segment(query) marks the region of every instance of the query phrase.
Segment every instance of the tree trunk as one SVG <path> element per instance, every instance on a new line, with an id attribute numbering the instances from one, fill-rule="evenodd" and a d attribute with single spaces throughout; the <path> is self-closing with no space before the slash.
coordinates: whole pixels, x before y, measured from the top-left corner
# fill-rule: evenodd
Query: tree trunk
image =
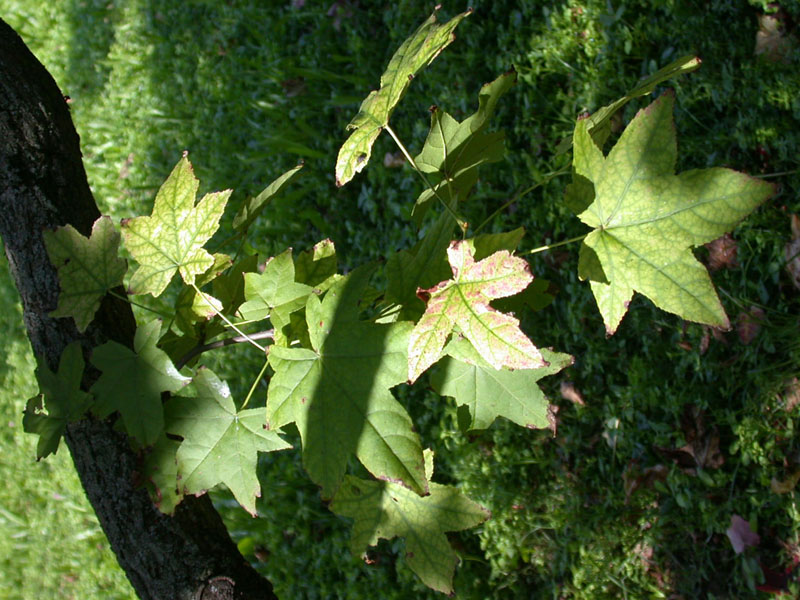
<path id="1" fill-rule="evenodd" d="M 56 272 L 49 262 L 41 232 L 69 223 L 86 236 L 99 213 L 88 185 L 81 158 L 78 137 L 71 120 L 67 103 L 50 75 L 8 25 L 0 19 L 0 173 L 0 231 L 11 270 L 22 299 L 26 328 L 37 359 L 55 372 L 63 349 L 72 341 L 80 339 L 87 357 L 92 348 L 110 339 L 131 347 L 136 324 L 128 304 L 107 296 L 94 321 L 83 335 L 78 333 L 71 319 L 53 319 L 48 314 L 56 308 L 59 286 Z M 158 512 L 145 490 L 137 486 L 137 459 L 124 434 L 114 431 L 112 420 L 87 419 L 68 425 L 65 438 L 85 490 L 122 568 L 141 599 L 276 599 L 270 583 L 253 570 L 237 550 L 207 496 L 185 498 L 172 518 Z M 83 380 L 86 390 L 97 374 L 89 372 Z"/>

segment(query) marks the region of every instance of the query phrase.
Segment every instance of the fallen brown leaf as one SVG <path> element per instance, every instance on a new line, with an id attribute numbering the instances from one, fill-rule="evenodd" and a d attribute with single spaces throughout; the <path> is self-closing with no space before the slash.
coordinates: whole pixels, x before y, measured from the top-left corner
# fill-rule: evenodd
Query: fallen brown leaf
<path id="1" fill-rule="evenodd" d="M 673 449 L 655 446 L 655 450 L 664 457 L 675 462 L 687 473 L 695 474 L 695 468 L 714 469 L 721 467 L 724 462 L 724 457 L 719 446 L 719 434 L 714 426 L 707 432 L 705 425 L 705 415 L 698 407 L 691 405 L 686 405 L 681 421 L 681 428 L 687 443 L 683 447 Z"/>
<path id="2" fill-rule="evenodd" d="M 737 333 L 742 344 L 749 345 L 759 335 L 765 314 L 761 308 L 752 305 L 748 310 L 740 313 L 737 318 L 737 326 L 736 324 Z"/>
<path id="3" fill-rule="evenodd" d="M 789 274 L 793 285 L 800 290 L 800 218 L 795 213 L 790 216 L 791 235 L 792 234 L 791 241 L 786 244 L 784 252 L 786 263 L 786 270 Z"/>
<path id="4" fill-rule="evenodd" d="M 760 541 L 760 537 L 751 528 L 749 522 L 738 515 L 734 514 L 731 518 L 731 526 L 725 531 L 728 537 L 736 554 L 742 553 L 747 546 L 757 546 Z"/>
<path id="5" fill-rule="evenodd" d="M 738 267 L 737 253 L 738 247 L 736 242 L 730 234 L 726 233 L 725 235 L 710 242 L 704 245 L 709 250 L 708 263 L 708 268 L 713 271 L 725 268 L 733 268 Z"/>
<path id="6" fill-rule="evenodd" d="M 568 400 L 578 405 L 585 406 L 585 403 L 581 394 L 572 382 L 566 381 L 562 381 L 560 385 L 560 394 L 563 399 Z"/>

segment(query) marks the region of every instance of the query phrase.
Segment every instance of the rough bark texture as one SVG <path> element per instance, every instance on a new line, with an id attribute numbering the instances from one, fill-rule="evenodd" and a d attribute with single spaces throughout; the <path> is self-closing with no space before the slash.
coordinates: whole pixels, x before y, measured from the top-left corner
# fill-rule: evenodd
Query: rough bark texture
<path id="1" fill-rule="evenodd" d="M 88 356 L 92 348 L 110 339 L 131 347 L 135 325 L 129 305 L 107 296 L 94 322 L 83 335 L 78 333 L 71 319 L 52 319 L 48 313 L 56 308 L 59 287 L 56 272 L 49 262 L 42 238 L 42 231 L 69 223 L 86 236 L 99 213 L 86 180 L 76 133 L 66 103 L 55 82 L 11 28 L 0 19 L 0 230 L 10 267 L 23 302 L 25 324 L 35 355 L 55 372 L 62 351 L 71 341 L 80 339 Z M 223 524 L 207 497 L 185 499 L 172 518 L 159 513 L 144 490 L 136 487 L 138 459 L 123 434 L 114 431 L 112 422 L 87 419 L 69 425 L 65 436 L 81 481 L 119 562 L 141 599 L 275 599 L 271 585 L 251 568 L 232 543 Z M 88 386 L 96 374 L 88 373 L 83 383 Z"/>

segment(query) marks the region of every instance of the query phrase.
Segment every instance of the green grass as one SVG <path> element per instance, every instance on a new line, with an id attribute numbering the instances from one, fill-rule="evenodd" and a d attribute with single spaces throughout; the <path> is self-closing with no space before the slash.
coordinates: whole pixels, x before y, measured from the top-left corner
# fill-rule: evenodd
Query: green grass
<path id="1" fill-rule="evenodd" d="M 555 303 L 523 323 L 536 343 L 574 354 L 577 362 L 564 375 L 542 382 L 560 409 L 557 437 L 500 422 L 474 437 L 459 432 L 454 406 L 432 394 L 400 392 L 425 442 L 436 450 L 438 478 L 459 485 L 491 510 L 494 518 L 476 531 L 452 537 L 465 561 L 457 573 L 456 591 L 462 598 L 667 598 L 759 598 L 760 563 L 773 569 L 791 562 L 781 542 L 799 542 L 796 493 L 774 494 L 769 482 L 784 479 L 798 467 L 797 412 L 784 410 L 783 384 L 798 372 L 798 295 L 784 271 L 783 246 L 789 237 L 789 214 L 800 211 L 800 84 L 798 31 L 787 31 L 791 51 L 782 63 L 753 55 L 761 1 L 664 2 L 515 2 L 475 2 L 476 13 L 459 26 L 458 38 L 414 84 L 392 121 L 411 150 L 419 149 L 428 125 L 427 109 L 433 102 L 460 118 L 474 111 L 479 87 L 514 64 L 521 82 L 502 100 L 496 122 L 508 132 L 509 160 L 483 171 L 476 196 L 465 208 L 470 223 L 479 223 L 507 199 L 565 162 L 553 149 L 572 129 L 575 116 L 615 100 L 643 76 L 685 53 L 699 53 L 703 68 L 675 82 L 680 170 L 726 165 L 779 182 L 781 191 L 736 231 L 740 267 L 713 274 L 730 317 L 755 304 L 766 311 L 761 333 L 746 346 L 731 332 L 700 353 L 704 329 L 655 310 L 646 299 L 636 298 L 617 335 L 607 340 L 587 286 L 576 278 L 577 247 L 532 257 L 533 271 L 559 288 Z M 155 190 L 187 148 L 205 191 L 234 187 L 233 207 L 303 158 L 308 166 L 295 192 L 276 202 L 259 224 L 252 246 L 271 255 L 290 245 L 299 250 L 330 236 L 350 267 L 408 245 L 416 234 L 406 221 L 420 186 L 408 169 L 386 170 L 376 163 L 392 147 L 388 139 L 378 140 L 374 164 L 341 191 L 333 185 L 333 165 L 344 127 L 400 42 L 431 10 L 425 1 L 400 0 L 380 11 L 357 8 L 336 27 L 325 6 L 310 2 L 300 9 L 254 1 L 96 0 L 53 2 L 8 0 L 1 15 L 17 29 L 70 96 L 91 185 L 102 210 L 120 218 L 148 212 Z M 4 423 L 5 479 L 16 482 L 0 494 L 3 564 L 0 591 L 23 599 L 51 584 L 54 597 L 126 597 L 129 588 L 111 560 L 62 450 L 55 460 L 32 463 L 34 440 L 21 436 L 18 417 L 25 398 L 34 393 L 30 356 L 16 308 L 5 311 Z M 217 500 L 241 549 L 273 580 L 284 598 L 426 597 L 402 563 L 400 544 L 381 544 L 370 567 L 347 552 L 348 524 L 330 514 L 302 472 L 297 453 L 263 458 L 263 519 L 251 520 L 219 494 Z M 584 230 L 561 201 L 565 179 L 560 177 L 503 212 L 491 228 L 525 225 L 527 249 L 578 235 Z M 686 472 L 661 451 L 686 444 L 688 406 L 702 412 L 707 438 L 718 438 L 723 464 Z M 247 389 L 260 363 L 244 348 L 213 358 L 215 371 L 229 374 L 234 392 Z M 725 534 L 732 514 L 744 516 L 759 530 L 761 545 L 736 556 Z M 624 481 L 661 464 L 667 475 L 627 496 Z M 583 393 L 585 407 L 559 397 L 559 384 L 568 378 Z M 790 28 L 800 21 L 800 3 L 781 3 Z M 302 94 L 284 93 L 301 76 Z M 645 99 L 628 107 L 622 117 L 629 120 Z M 4 306 L 13 307 L 13 297 L 4 283 Z"/>

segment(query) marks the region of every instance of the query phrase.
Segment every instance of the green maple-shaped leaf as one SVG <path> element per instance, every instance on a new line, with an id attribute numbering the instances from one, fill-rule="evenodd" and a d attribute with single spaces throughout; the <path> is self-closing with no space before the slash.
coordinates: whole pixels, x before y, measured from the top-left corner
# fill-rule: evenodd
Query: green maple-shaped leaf
<path id="1" fill-rule="evenodd" d="M 75 321 L 77 329 L 82 333 L 92 320 L 103 298 L 109 290 L 121 284 L 127 269 L 126 261 L 117 257 L 120 238 L 109 217 L 104 216 L 95 221 L 89 238 L 84 237 L 69 224 L 54 231 L 44 231 L 43 236 L 50 261 L 58 270 L 61 289 L 57 309 L 49 314 L 54 317 L 72 317 Z"/>
<path id="2" fill-rule="evenodd" d="M 233 224 L 233 228 L 238 231 L 242 231 L 248 229 L 258 216 L 274 197 L 280 193 L 298 174 L 304 165 L 301 164 L 284 173 L 272 182 L 260 193 L 256 196 L 247 200 L 241 207 L 234 219 Z"/>
<path id="3" fill-rule="evenodd" d="M 23 417 L 23 428 L 25 432 L 40 435 L 37 447 L 37 460 L 55 453 L 67 424 L 82 417 L 91 405 L 92 396 L 80 389 L 85 364 L 80 344 L 75 341 L 65 348 L 61 356 L 57 374 L 52 373 L 45 364 L 40 364 L 36 371 L 36 375 L 41 393 L 27 401 Z"/>
<path id="4" fill-rule="evenodd" d="M 354 519 L 351 548 L 354 553 L 361 553 L 369 546 L 377 545 L 379 538 L 389 539 L 400 537 L 405 539 L 406 563 L 428 587 L 447 594 L 453 594 L 452 578 L 458 559 L 444 532 L 465 530 L 489 519 L 489 512 L 453 487 L 430 483 L 430 494 L 423 498 L 397 484 L 360 479 L 348 475 L 330 505 L 332 512 Z M 428 479 L 433 475 L 433 452 L 426 449 L 425 462 Z"/>
<path id="5" fill-rule="evenodd" d="M 178 441 L 162 436 L 154 446 L 149 449 L 144 464 L 144 473 L 147 479 L 146 486 L 156 507 L 164 514 L 172 515 L 177 505 L 182 501 L 184 494 L 178 483 L 178 467 L 176 454 L 180 445 Z"/>
<path id="6" fill-rule="evenodd" d="M 362 296 L 372 269 L 361 268 L 335 281 L 321 302 L 316 295 L 309 296 L 305 309 L 311 349 L 271 346 L 269 361 L 275 372 L 268 390 L 267 413 L 270 427 L 279 427 L 295 421 L 302 438 L 304 465 L 312 479 L 321 486 L 323 498 L 330 498 L 339 486 L 345 473 L 348 458 L 354 453 L 364 466 L 377 478 L 401 483 L 419 494 L 427 493 L 421 445 L 408 414 L 392 395 L 390 388 L 404 381 L 407 361 L 406 351 L 411 323 L 378 324 L 359 320 L 358 301 Z"/>
<path id="7" fill-rule="evenodd" d="M 386 273 L 388 281 L 386 296 L 387 303 L 399 304 L 402 308 L 398 315 L 398 320 L 417 320 L 425 311 L 425 304 L 416 294 L 418 288 L 431 287 L 448 275 L 447 250 L 452 238 L 454 220 L 449 213 L 443 212 L 429 228 L 422 239 L 410 249 L 400 251 L 387 258 Z"/>
<path id="8" fill-rule="evenodd" d="M 129 293 L 136 294 L 149 293 L 158 297 L 167 286 L 177 270 L 187 285 L 194 284 L 196 276 L 205 272 L 214 264 L 214 258 L 202 248 L 216 231 L 231 190 L 206 194 L 195 207 L 196 196 L 199 185 L 188 159 L 184 155 L 158 191 L 151 216 L 140 217 L 124 220 L 122 224 L 126 247 L 140 265 L 129 282 Z"/>
<path id="9" fill-rule="evenodd" d="M 414 160 L 419 169 L 435 178 L 433 190 L 427 189 L 418 197 L 414 211 L 415 219 L 419 222 L 424 214 L 424 209 L 436 194 L 448 201 L 453 198 L 464 199 L 478 180 L 478 167 L 483 164 L 502 160 L 505 151 L 504 136 L 502 132 L 488 133 L 486 129 L 500 97 L 516 83 L 516 72 L 512 70 L 500 76 L 494 81 L 483 86 L 479 95 L 479 107 L 475 113 L 460 123 L 447 113 L 440 110 L 432 110 L 430 130 L 422 150 Z"/>
<path id="10" fill-rule="evenodd" d="M 220 483 L 225 484 L 243 508 L 256 516 L 256 498 L 262 495 L 256 472 L 257 452 L 272 452 L 292 447 L 278 436 L 279 431 L 266 429 L 263 409 L 250 409 L 237 411 L 226 383 L 219 380 L 214 373 L 202 368 L 193 381 L 194 397 L 174 397 L 166 404 L 166 431 L 184 438 L 176 454 L 179 486 L 184 492 L 199 495 Z"/>
<path id="11" fill-rule="evenodd" d="M 270 260 L 262 273 L 245 273 L 244 278 L 244 294 L 246 301 L 238 310 L 245 320 L 259 320 L 269 317 L 276 331 L 283 329 L 288 324 L 291 313 L 304 307 L 308 296 L 312 293 L 313 287 L 295 282 L 295 268 L 290 248 Z"/>
<path id="12" fill-rule="evenodd" d="M 433 14 L 406 40 L 394 54 L 381 78 L 381 86 L 379 90 L 371 92 L 361 105 L 358 113 L 346 128 L 353 131 L 340 149 L 336 166 L 336 181 L 338 186 L 343 186 L 365 167 L 369 161 L 373 144 L 382 130 L 388 123 L 393 110 L 402 98 L 415 75 L 432 62 L 444 48 L 455 39 L 453 31 L 462 20 L 472 12 L 469 10 L 456 16 L 443 25 L 436 22 L 436 8 Z"/>
<path id="13" fill-rule="evenodd" d="M 190 378 L 180 375 L 165 352 L 156 347 L 161 325 L 158 320 L 138 327 L 134 339 L 134 351 L 112 340 L 94 350 L 90 362 L 103 372 L 91 390 L 97 399 L 92 411 L 102 418 L 116 411 L 120 412 L 127 433 L 145 446 L 155 443 L 163 431 L 164 422 L 161 395 L 165 391 L 176 392 L 189 382 Z"/>
<path id="14" fill-rule="evenodd" d="M 313 248 L 300 253 L 295 262 L 295 280 L 301 283 L 311 286 L 316 286 L 321 284 L 330 277 L 337 273 L 338 261 L 334 244 L 329 238 L 316 243 Z"/>
<path id="15" fill-rule="evenodd" d="M 468 407 L 470 415 L 469 429 L 488 429 L 497 416 L 504 417 L 523 427 L 534 428 L 546 428 L 551 426 L 548 410 L 549 403 L 537 383 L 542 378 L 556 373 L 573 363 L 572 356 L 545 349 L 539 349 L 548 366 L 535 369 L 496 369 L 483 360 L 473 346 L 464 339 L 453 339 L 445 349 L 446 358 L 440 362 L 439 367 L 431 377 L 431 383 L 439 394 L 453 397 L 458 405 Z"/>
<path id="16" fill-rule="evenodd" d="M 668 92 L 638 113 L 606 158 L 590 137 L 585 120 L 579 121 L 574 134 L 574 166 L 576 173 L 594 183 L 594 200 L 578 217 L 594 230 L 584 239 L 579 265 L 581 279 L 589 279 L 608 333 L 613 335 L 626 311 L 634 291 L 642 293 L 663 309 L 688 320 L 728 328 L 729 322 L 705 268 L 692 254 L 691 248 L 709 242 L 732 230 L 736 224 L 774 192 L 771 184 L 725 168 L 694 170 L 674 175 L 677 150 L 672 114 L 675 95 Z"/>
<path id="17" fill-rule="evenodd" d="M 412 383 L 431 365 L 440 359 L 447 338 L 456 327 L 469 340 L 484 360 L 495 368 L 532 369 L 547 365 L 539 351 L 519 328 L 519 321 L 511 316 L 497 311 L 489 305 L 492 299 L 510 296 L 522 291 L 533 279 L 526 261 L 512 255 L 506 250 L 500 251 L 478 262 L 474 260 L 474 251 L 467 241 L 454 241 L 447 250 L 448 258 L 453 275 L 452 279 L 440 282 L 437 286 L 419 292 L 429 297 L 426 310 L 414 328 L 409 339 L 408 360 L 408 380 Z"/>

